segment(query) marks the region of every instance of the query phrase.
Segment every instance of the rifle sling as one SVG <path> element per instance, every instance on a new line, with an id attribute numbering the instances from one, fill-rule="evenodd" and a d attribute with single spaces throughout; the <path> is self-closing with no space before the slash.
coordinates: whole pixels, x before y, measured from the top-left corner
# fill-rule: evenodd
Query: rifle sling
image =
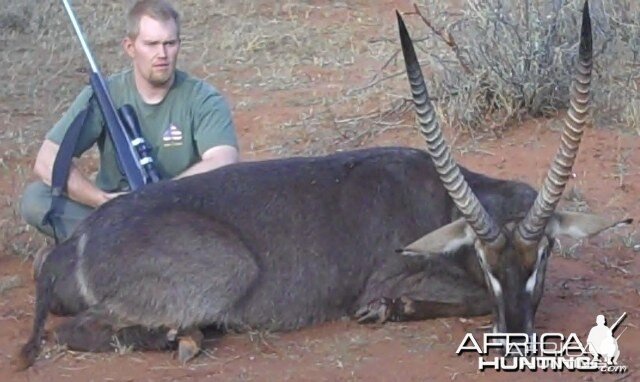
<path id="1" fill-rule="evenodd" d="M 58 223 L 60 219 L 61 212 L 64 201 L 64 195 L 67 190 L 67 184 L 72 160 L 81 129 L 84 125 L 91 111 L 91 106 L 89 101 L 89 106 L 81 111 L 74 119 L 62 140 L 54 162 L 52 174 L 51 189 L 52 198 L 50 207 L 43 219 L 42 225 L 50 224 L 52 228 L 55 241 L 57 245 L 61 236 L 66 238 L 67 233 L 64 226 Z"/>

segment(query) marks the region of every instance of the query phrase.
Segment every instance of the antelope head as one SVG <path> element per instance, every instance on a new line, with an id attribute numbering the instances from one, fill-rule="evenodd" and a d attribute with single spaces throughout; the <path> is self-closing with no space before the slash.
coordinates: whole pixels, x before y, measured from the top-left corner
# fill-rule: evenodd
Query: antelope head
<path id="1" fill-rule="evenodd" d="M 493 327 L 495 332 L 532 333 L 535 313 L 542 295 L 547 263 L 554 238 L 560 235 L 567 235 L 576 238 L 588 237 L 618 224 L 629 224 L 630 220 L 612 222 L 594 215 L 586 214 L 554 212 L 568 180 L 577 154 L 585 122 L 588 116 L 589 93 L 592 65 L 592 48 L 591 25 L 588 4 L 585 0 L 583 12 L 578 62 L 571 89 L 570 107 L 564 120 L 565 124 L 559 149 L 535 201 L 528 211 L 519 218 L 499 225 L 485 209 L 468 185 L 455 161 L 439 127 L 410 37 L 402 19 L 398 13 L 399 31 L 407 72 L 418 117 L 420 129 L 426 140 L 427 150 L 433 161 L 444 186 L 463 217 L 430 233 L 401 250 L 404 255 L 434 256 L 445 255 L 467 245 L 473 246 L 493 302 Z"/>

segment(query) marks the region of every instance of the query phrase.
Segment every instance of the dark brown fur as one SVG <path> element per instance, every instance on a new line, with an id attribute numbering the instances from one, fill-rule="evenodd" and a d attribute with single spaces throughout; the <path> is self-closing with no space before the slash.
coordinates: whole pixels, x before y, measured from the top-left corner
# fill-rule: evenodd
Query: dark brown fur
<path id="1" fill-rule="evenodd" d="M 90 306 L 92 320 L 75 318 L 69 325 L 77 333 L 60 337 L 77 349 L 102 349 L 110 336 L 127 327 L 143 327 L 152 338 L 158 328 L 186 329 L 213 325 L 240 330 L 251 329 L 289 330 L 350 315 L 380 298 L 415 300 L 412 312 L 397 304 L 388 307 L 392 319 L 420 319 L 453 315 L 486 314 L 492 309 L 473 250 L 426 260 L 399 256 L 394 251 L 457 217 L 457 212 L 438 179 L 429 156 L 420 150 L 401 148 L 375 148 L 312 158 L 297 158 L 237 164 L 177 181 L 157 183 L 106 204 L 89 217 L 70 239 L 56 247 L 48 256 L 39 275 L 34 333 L 22 352 L 22 366 L 32 364 L 37 354 L 47 309 L 59 314 L 80 314 Z M 498 180 L 463 170 L 473 190 L 498 222 L 526 212 L 535 196 L 535 190 L 522 183 Z M 112 334 L 94 321 L 103 319 L 97 312 L 109 312 Z M 144 340 L 132 336 L 132 344 L 145 349 Z M 87 289 L 82 292 L 80 275 Z"/>

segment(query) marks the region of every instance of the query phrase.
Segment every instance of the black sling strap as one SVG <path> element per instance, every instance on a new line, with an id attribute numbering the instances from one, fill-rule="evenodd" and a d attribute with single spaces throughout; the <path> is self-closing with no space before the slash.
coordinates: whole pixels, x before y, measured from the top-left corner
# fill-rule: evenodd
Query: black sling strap
<path id="1" fill-rule="evenodd" d="M 44 216 L 42 224 L 44 225 L 48 224 L 52 227 L 55 243 L 58 244 L 60 236 L 65 237 L 68 233 L 64 231 L 63 225 L 58 224 L 64 198 L 63 196 L 67 189 L 67 185 L 72 159 L 81 130 L 91 112 L 91 101 L 89 105 L 76 116 L 66 133 L 61 143 L 53 165 L 51 188 L 52 198 L 50 208 Z"/>

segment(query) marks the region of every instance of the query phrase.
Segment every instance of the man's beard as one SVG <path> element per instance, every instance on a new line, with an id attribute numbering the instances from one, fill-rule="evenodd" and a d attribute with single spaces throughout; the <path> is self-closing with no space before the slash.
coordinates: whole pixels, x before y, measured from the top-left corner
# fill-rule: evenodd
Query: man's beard
<path id="1" fill-rule="evenodd" d="M 172 80 L 175 73 L 175 67 L 171 70 L 160 72 L 151 72 L 148 80 L 151 85 L 155 86 L 160 87 L 165 85 Z"/>

